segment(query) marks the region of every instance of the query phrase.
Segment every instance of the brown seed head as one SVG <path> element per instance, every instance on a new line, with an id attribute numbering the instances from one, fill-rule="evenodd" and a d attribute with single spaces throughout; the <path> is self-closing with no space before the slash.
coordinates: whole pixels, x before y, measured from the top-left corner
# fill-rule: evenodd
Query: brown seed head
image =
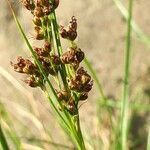
<path id="1" fill-rule="evenodd" d="M 76 60 L 76 50 L 71 47 L 67 49 L 69 50 L 68 51 L 64 53 L 61 57 L 62 62 L 66 64 L 70 64 L 75 62 Z"/>
<path id="2" fill-rule="evenodd" d="M 25 8 L 26 6 L 26 9 L 32 11 L 30 10 L 34 10 L 35 6 L 33 2 L 31 1 L 33 0 L 23 0 L 22 3 Z"/>
<path id="3" fill-rule="evenodd" d="M 87 99 L 88 97 L 88 93 L 81 93 L 80 97 L 79 95 L 79 100 L 83 101 Z"/>
<path id="4" fill-rule="evenodd" d="M 43 8 L 39 6 L 38 6 L 36 7 L 35 7 L 34 11 L 34 15 L 37 17 L 43 17 L 44 15 Z"/>
<path id="5" fill-rule="evenodd" d="M 44 50 L 46 49 L 40 48 L 35 47 L 34 50 L 40 58 L 42 56 L 43 57 L 47 57 L 49 54 L 50 53 Z"/>
<path id="6" fill-rule="evenodd" d="M 27 85 L 31 87 L 35 87 L 39 86 L 39 84 L 35 79 L 35 77 L 31 76 L 29 77 L 25 80 L 24 81 Z"/>
<path id="7" fill-rule="evenodd" d="M 77 18 L 76 20 L 75 16 L 72 16 L 71 21 L 70 21 L 68 26 L 69 30 L 76 31 L 77 29 Z"/>
<path id="8" fill-rule="evenodd" d="M 60 60 L 59 56 L 55 55 L 51 55 L 50 58 L 51 62 L 55 65 L 60 65 L 61 64 L 61 60 Z"/>
<path id="9" fill-rule="evenodd" d="M 73 114 L 75 114 L 76 110 L 76 106 L 74 100 L 72 99 L 70 100 L 69 101 L 69 102 L 67 106 L 67 109 Z"/>
<path id="10" fill-rule="evenodd" d="M 51 43 L 49 41 L 45 41 L 44 46 L 45 51 L 50 52 L 51 52 Z"/>
<path id="11" fill-rule="evenodd" d="M 79 63 L 84 59 L 85 55 L 83 51 L 82 52 L 80 48 L 76 53 L 76 57 Z"/>
<path id="12" fill-rule="evenodd" d="M 28 59 L 24 59 L 24 58 L 20 56 L 18 57 L 17 58 L 17 63 L 14 64 L 12 61 L 11 64 L 14 68 L 15 71 L 21 73 L 29 74 L 33 74 L 36 73 L 37 69 L 35 65 L 29 60 Z"/>
<path id="13" fill-rule="evenodd" d="M 44 34 L 42 28 L 38 26 L 36 26 L 34 27 L 35 33 L 35 39 L 39 40 L 43 40 L 44 38 Z"/>
<path id="14" fill-rule="evenodd" d="M 68 37 L 68 31 L 67 33 L 66 28 L 65 30 L 63 26 L 61 26 L 60 30 L 60 34 L 62 38 L 67 39 Z"/>
<path id="15" fill-rule="evenodd" d="M 69 41 L 74 41 L 75 40 L 77 36 L 77 32 L 73 30 L 68 30 L 67 32 L 68 36 L 67 39 L 71 40 Z"/>
<path id="16" fill-rule="evenodd" d="M 33 21 L 33 23 L 37 26 L 41 26 L 42 25 L 41 20 L 39 17 L 34 16 Z"/>
<path id="17" fill-rule="evenodd" d="M 54 4 L 53 5 L 55 10 L 57 8 L 59 4 L 59 0 L 54 0 Z"/>
<path id="18" fill-rule="evenodd" d="M 57 92 L 57 95 L 60 100 L 62 100 L 67 101 L 68 99 L 68 93 L 64 90 L 60 90 L 62 91 Z"/>
<path id="19" fill-rule="evenodd" d="M 45 7 L 44 6 L 43 11 L 45 15 L 49 15 L 52 11 L 53 9 L 52 5 L 49 5 Z"/>

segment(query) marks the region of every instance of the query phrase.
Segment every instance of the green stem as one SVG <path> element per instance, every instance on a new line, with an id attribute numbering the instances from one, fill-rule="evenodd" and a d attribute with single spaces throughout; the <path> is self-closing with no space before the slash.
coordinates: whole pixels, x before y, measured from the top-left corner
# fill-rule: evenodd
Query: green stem
<path id="1" fill-rule="evenodd" d="M 1 123 L 0 126 L 0 142 L 2 146 L 3 150 L 9 150 L 9 147 L 6 139 L 2 130 Z"/>
<path id="2" fill-rule="evenodd" d="M 128 118 L 129 96 L 129 80 L 130 66 L 130 62 L 131 40 L 131 33 L 132 27 L 131 29 L 132 12 L 133 0 L 129 0 L 128 9 L 129 14 L 128 18 L 127 27 L 127 34 L 126 43 L 125 60 L 125 64 L 124 77 L 123 94 L 122 104 L 121 111 L 121 149 L 123 150 L 127 149 L 127 138 L 128 122 Z"/>
<path id="3" fill-rule="evenodd" d="M 52 28 L 52 30 L 54 34 L 54 38 L 56 45 L 59 58 L 62 54 L 63 53 L 60 40 L 58 28 L 55 12 L 53 12 L 50 16 Z M 66 70 L 64 64 L 61 64 L 60 71 L 60 73 L 64 86 L 66 90 L 68 89 L 67 80 L 66 79 L 67 75 Z"/>
<path id="4" fill-rule="evenodd" d="M 81 129 L 79 117 L 79 111 L 78 113 L 76 123 L 77 127 L 77 131 L 79 136 L 82 143 L 82 150 L 86 150 L 84 141 Z"/>
<path id="5" fill-rule="evenodd" d="M 147 150 L 150 150 L 150 126 L 149 129 L 147 141 Z"/>

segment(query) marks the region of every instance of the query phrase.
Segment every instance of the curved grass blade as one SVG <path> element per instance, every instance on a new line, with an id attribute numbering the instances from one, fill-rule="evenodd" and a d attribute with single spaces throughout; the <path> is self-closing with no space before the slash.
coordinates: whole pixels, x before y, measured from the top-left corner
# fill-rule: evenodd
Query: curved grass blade
<path id="1" fill-rule="evenodd" d="M 13 142 L 15 147 L 17 148 L 15 149 L 21 149 L 21 141 L 17 134 L 16 133 L 14 126 L 12 124 L 10 117 L 3 104 L 1 102 L 0 105 L 0 110 L 2 114 L 1 119 L 2 123 L 6 125 L 4 126 L 6 134 L 8 135 Z M 9 127 L 8 125 L 9 123 Z"/>

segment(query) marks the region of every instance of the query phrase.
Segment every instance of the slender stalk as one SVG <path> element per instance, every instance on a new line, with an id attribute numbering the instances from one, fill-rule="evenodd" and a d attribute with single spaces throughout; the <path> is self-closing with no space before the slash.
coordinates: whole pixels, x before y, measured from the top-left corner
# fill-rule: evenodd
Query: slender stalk
<path id="1" fill-rule="evenodd" d="M 147 141 L 147 150 L 150 150 L 150 127 L 149 129 Z"/>
<path id="2" fill-rule="evenodd" d="M 128 11 L 129 13 L 127 25 L 127 35 L 126 42 L 125 59 L 125 64 L 124 77 L 123 94 L 122 104 L 121 111 L 121 149 L 123 150 L 127 149 L 127 138 L 128 122 L 128 118 L 129 96 L 129 82 L 130 66 L 130 62 L 131 46 L 131 30 L 132 30 L 131 26 L 132 14 L 133 0 L 129 0 L 128 3 Z"/>
<path id="3" fill-rule="evenodd" d="M 52 30 L 54 34 L 54 40 L 56 44 L 58 54 L 60 57 L 62 53 L 63 53 L 61 44 L 59 34 L 57 22 L 55 12 L 53 12 L 50 16 L 50 18 L 49 18 L 51 21 Z M 61 64 L 60 73 L 64 86 L 67 91 L 67 87 L 68 88 L 66 77 L 67 75 L 65 67 L 63 64 Z"/>
<path id="4" fill-rule="evenodd" d="M 9 150 L 9 147 L 6 139 L 2 130 L 1 123 L 0 126 L 0 142 L 2 146 L 3 150 Z"/>

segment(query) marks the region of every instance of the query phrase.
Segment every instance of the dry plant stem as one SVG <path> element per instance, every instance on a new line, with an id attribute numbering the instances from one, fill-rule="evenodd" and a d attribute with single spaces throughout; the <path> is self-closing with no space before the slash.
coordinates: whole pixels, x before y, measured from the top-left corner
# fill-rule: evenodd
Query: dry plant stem
<path id="1" fill-rule="evenodd" d="M 129 82 L 130 66 L 130 62 L 131 40 L 131 28 L 132 30 L 131 26 L 132 14 L 133 0 L 129 0 L 128 3 L 129 3 L 128 6 L 128 10 L 129 14 L 127 24 L 127 35 L 126 42 L 125 59 L 125 64 L 124 77 L 123 94 L 122 104 L 121 111 L 121 148 L 122 150 L 126 150 L 127 148 L 127 139 L 128 123 L 128 115 L 129 107 L 128 109 L 129 105 Z"/>
<path id="2" fill-rule="evenodd" d="M 5 137 L 2 129 L 1 124 L 0 125 L 0 141 L 1 145 L 4 150 L 9 150 L 9 147 L 7 141 Z"/>

